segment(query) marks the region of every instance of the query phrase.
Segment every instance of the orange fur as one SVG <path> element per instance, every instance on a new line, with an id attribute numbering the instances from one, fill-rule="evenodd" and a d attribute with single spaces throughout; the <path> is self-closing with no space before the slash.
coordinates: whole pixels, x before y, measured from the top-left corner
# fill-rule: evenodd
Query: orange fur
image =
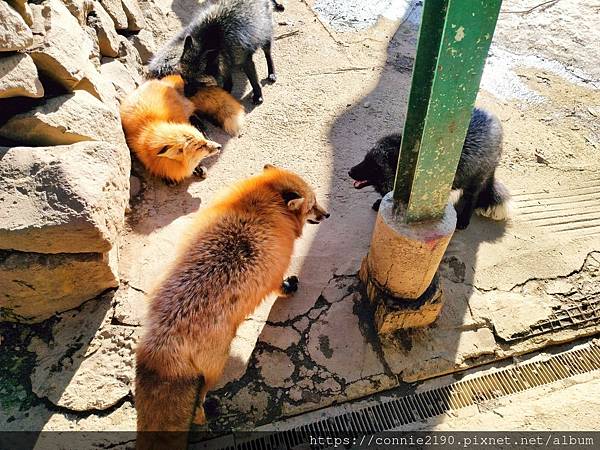
<path id="1" fill-rule="evenodd" d="M 210 117 L 230 135 L 238 135 L 244 120 L 244 109 L 237 100 L 224 90 L 217 86 L 206 86 L 201 89 L 193 96 L 189 98 L 194 104 L 196 112 L 204 115 Z"/>
<path id="2" fill-rule="evenodd" d="M 197 421 L 204 421 L 203 411 L 194 412 L 196 396 L 203 402 L 207 391 L 214 387 L 221 375 L 229 355 L 230 344 L 239 326 L 264 298 L 273 292 L 281 293 L 283 278 L 291 258 L 295 239 L 300 237 L 305 221 L 318 222 L 329 215 L 317 203 L 314 192 L 300 177 L 290 172 L 268 166 L 263 173 L 236 184 L 211 206 L 199 213 L 193 224 L 193 230 L 177 260 L 153 294 L 147 318 L 146 331 L 137 349 L 136 406 L 138 417 L 138 431 L 172 431 L 187 432 L 195 415 Z"/>
<path id="3" fill-rule="evenodd" d="M 193 98 L 199 105 L 210 104 L 208 112 L 196 107 L 194 103 L 183 95 L 183 81 L 179 75 L 172 75 L 159 80 L 150 80 L 145 82 L 124 100 L 121 106 L 121 119 L 128 144 L 151 174 L 176 182 L 191 176 L 202 159 L 217 152 L 221 145 L 206 139 L 202 132 L 189 123 L 189 118 L 196 110 L 211 117 L 215 114 L 214 120 L 223 126 L 229 132 L 238 132 L 243 116 L 243 107 L 225 91 L 215 86 L 206 86 L 208 100 L 203 101 L 202 89 Z M 220 100 L 224 106 L 222 108 L 214 107 Z M 235 103 L 240 107 L 235 110 Z M 233 115 L 227 116 L 227 111 Z"/>

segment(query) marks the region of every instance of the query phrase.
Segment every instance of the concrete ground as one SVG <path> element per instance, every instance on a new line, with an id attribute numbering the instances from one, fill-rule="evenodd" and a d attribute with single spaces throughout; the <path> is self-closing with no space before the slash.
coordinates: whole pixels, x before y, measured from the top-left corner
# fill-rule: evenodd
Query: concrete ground
<path id="1" fill-rule="evenodd" d="M 28 351 L 10 357 L 16 374 L 28 369 L 29 379 L 2 387 L 15 401 L 7 402 L 0 414 L 3 429 L 135 429 L 135 413 L 132 405 L 133 351 L 140 329 L 146 294 L 167 266 L 194 213 L 208 203 L 220 188 L 260 171 L 266 162 L 295 170 L 309 181 L 333 216 L 318 227 L 308 225 L 298 244 L 290 272 L 300 276 L 300 292 L 288 300 L 269 299 L 240 327 L 222 383 L 209 397 L 218 403 L 219 414 L 211 419 L 209 428 L 216 431 L 247 428 L 379 392 L 408 383 L 458 371 L 599 332 L 600 321 L 523 339 L 532 325 L 586 301 L 598 301 L 600 292 L 600 83 L 598 30 L 594 20 L 599 8 L 591 1 L 559 1 L 526 13 L 535 1 L 505 1 L 477 103 L 501 117 L 505 132 L 504 155 L 498 175 L 515 195 L 515 218 L 508 224 L 475 219 L 468 230 L 455 234 L 441 268 L 446 302 L 439 320 L 430 328 L 405 334 L 382 346 L 371 326 L 369 309 L 355 275 L 369 244 L 375 213 L 369 208 L 378 195 L 368 190 L 355 191 L 346 173 L 378 138 L 399 128 L 403 122 L 416 43 L 419 2 L 404 4 L 403 15 L 373 12 L 365 20 L 360 1 L 286 1 L 286 12 L 275 14 L 275 59 L 279 81 L 264 88 L 265 104 L 252 108 L 242 78 L 236 81 L 234 93 L 244 98 L 248 113 L 242 137 L 230 139 L 220 130 L 211 128 L 212 138 L 225 144 L 221 155 L 209 163 L 209 176 L 204 182 L 192 181 L 173 188 L 151 179 L 134 163 L 132 187 L 136 187 L 120 252 L 123 282 L 117 292 L 84 305 L 85 314 L 65 314 L 53 322 L 24 332 L 13 328 L 3 329 L 4 339 L 21 343 Z M 528 400 L 552 409 L 567 424 L 576 419 L 560 412 L 560 401 L 551 402 L 531 392 Z M 164 2 L 176 23 L 193 2 Z M 582 410 L 598 404 L 598 389 L 578 397 Z M 262 56 L 256 55 L 259 74 L 267 74 Z"/>

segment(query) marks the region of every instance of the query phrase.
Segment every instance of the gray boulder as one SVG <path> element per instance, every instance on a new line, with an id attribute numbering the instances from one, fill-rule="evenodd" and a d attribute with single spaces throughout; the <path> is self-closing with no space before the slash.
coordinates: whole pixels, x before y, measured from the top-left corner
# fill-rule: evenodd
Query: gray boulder
<path id="1" fill-rule="evenodd" d="M 69 310 L 98 295 L 107 289 L 118 286 L 117 263 L 117 248 L 108 253 L 48 254 L 0 251 L 0 312 L 1 320 L 30 323 L 37 323 L 52 317 L 55 313 Z"/>
<path id="2" fill-rule="evenodd" d="M 106 105 L 85 90 L 77 90 L 72 93 L 48 99 L 45 103 L 27 112 L 13 116 L 0 129 L 0 136 L 7 138 L 24 145 L 60 145 L 92 140 L 97 140 L 121 144 L 126 144 L 120 121 L 120 117 L 114 109 Z"/>
<path id="3" fill-rule="evenodd" d="M 0 148 L 0 193 L 0 249 L 40 253 L 105 253 L 116 247 L 123 224 L 125 211 L 129 198 L 130 155 L 126 146 L 99 142 L 84 142 L 66 146 L 30 148 L 26 147 Z"/>
<path id="4" fill-rule="evenodd" d="M 0 99 L 5 98 L 21 96 L 37 98 L 44 96 L 44 89 L 38 77 L 37 69 L 32 59 L 27 54 L 19 53 L 0 58 Z"/>
<path id="5" fill-rule="evenodd" d="M 0 1 L 0 52 L 22 50 L 30 46 L 33 42 L 33 35 L 31 30 L 28 26 L 23 17 L 5 1 Z"/>

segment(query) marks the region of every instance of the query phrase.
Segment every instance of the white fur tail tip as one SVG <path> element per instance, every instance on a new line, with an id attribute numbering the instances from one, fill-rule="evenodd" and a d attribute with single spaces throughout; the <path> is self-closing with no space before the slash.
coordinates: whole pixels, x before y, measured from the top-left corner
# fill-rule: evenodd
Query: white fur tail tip
<path id="1" fill-rule="evenodd" d="M 245 114 L 243 111 L 239 111 L 238 113 L 226 119 L 224 123 L 223 128 L 229 135 L 234 136 L 238 136 L 244 123 L 245 118 Z"/>
<path id="2" fill-rule="evenodd" d="M 478 208 L 475 212 L 479 215 L 498 221 L 507 220 L 511 219 L 513 215 L 513 209 L 512 201 L 509 199 L 501 203 L 484 209 Z"/>

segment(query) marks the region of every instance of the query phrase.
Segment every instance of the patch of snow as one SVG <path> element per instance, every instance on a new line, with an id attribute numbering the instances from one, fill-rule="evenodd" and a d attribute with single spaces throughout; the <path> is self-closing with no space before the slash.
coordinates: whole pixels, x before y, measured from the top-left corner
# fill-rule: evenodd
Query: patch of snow
<path id="1" fill-rule="evenodd" d="M 317 13 L 321 19 L 338 31 L 350 31 L 364 29 L 375 25 L 380 16 L 382 16 L 390 20 L 397 20 L 404 21 L 417 25 L 420 21 L 422 6 L 422 1 L 408 0 L 375 0 L 371 1 L 357 0 L 316 0 L 313 8 Z"/>

